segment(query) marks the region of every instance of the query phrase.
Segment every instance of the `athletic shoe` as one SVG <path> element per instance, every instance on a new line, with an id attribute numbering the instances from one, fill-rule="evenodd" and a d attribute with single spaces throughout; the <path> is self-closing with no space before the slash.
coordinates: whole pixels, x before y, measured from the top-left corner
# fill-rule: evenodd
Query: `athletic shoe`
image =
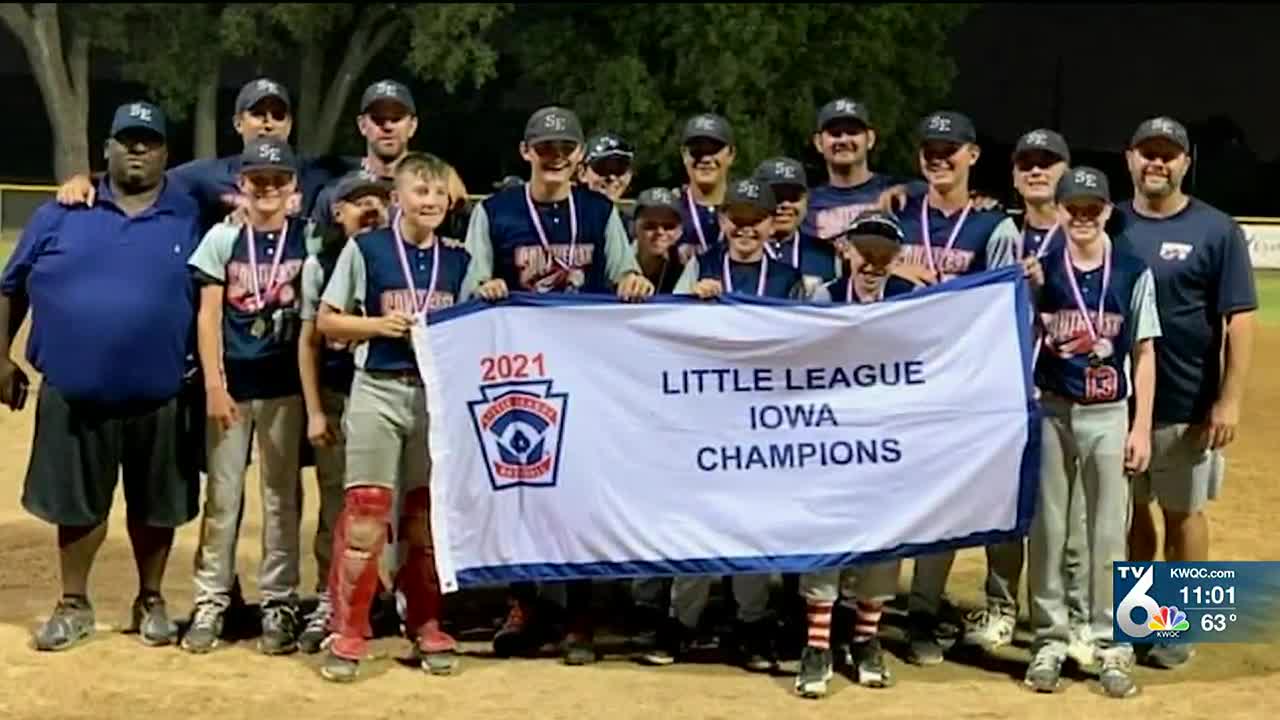
<path id="1" fill-rule="evenodd" d="M 694 631 L 685 627 L 677 619 L 671 618 L 659 628 L 657 642 L 655 647 L 641 654 L 640 659 L 644 664 L 659 666 L 671 665 L 686 655 L 693 642 Z"/>
<path id="2" fill-rule="evenodd" d="M 1145 664 L 1162 669 L 1174 669 L 1187 663 L 1195 653 L 1191 644 L 1154 644 L 1145 655 Z"/>
<path id="3" fill-rule="evenodd" d="M 145 597 L 137 597 L 132 605 L 129 632 L 138 634 L 145 645 L 154 647 L 172 645 L 178 636 L 178 629 L 168 616 L 165 601 L 159 594 L 152 594 Z"/>
<path id="4" fill-rule="evenodd" d="M 830 649 L 814 647 L 807 645 L 802 652 L 799 672 L 795 680 L 795 689 L 798 694 L 805 698 L 815 699 L 824 697 L 828 691 L 828 684 L 833 676 L 833 657 Z"/>
<path id="5" fill-rule="evenodd" d="M 909 661 L 917 665 L 926 666 L 941 664 L 944 660 L 943 649 L 936 632 L 936 620 L 931 617 L 917 617 L 908 619 L 910 627 L 908 632 L 909 652 Z"/>
<path id="6" fill-rule="evenodd" d="M 776 666 L 773 644 L 775 625 L 769 621 L 765 620 L 752 623 L 739 623 L 736 634 L 738 640 L 737 645 L 743 667 L 750 672 L 771 672 Z"/>
<path id="7" fill-rule="evenodd" d="M 585 632 L 571 632 L 567 635 L 563 651 L 563 663 L 570 666 L 581 666 L 595 663 L 598 658 L 594 644 L 592 635 Z"/>
<path id="8" fill-rule="evenodd" d="M 272 602 L 264 607 L 262 617 L 262 634 L 258 642 L 258 651 L 268 655 L 279 655 L 290 654 L 298 650 L 298 625 L 297 608 L 290 602 Z"/>
<path id="9" fill-rule="evenodd" d="M 52 614 L 36 633 L 34 639 L 35 649 L 43 651 L 59 651 L 69 649 L 92 635 L 95 630 L 95 616 L 91 603 L 84 597 L 63 597 L 56 606 Z"/>
<path id="10" fill-rule="evenodd" d="M 1067 657 L 1075 661 L 1080 668 L 1092 668 L 1096 661 L 1095 653 L 1096 649 L 1092 639 L 1092 632 L 1087 625 L 1071 627 L 1070 638 L 1066 651 Z"/>
<path id="11" fill-rule="evenodd" d="M 862 686 L 872 688 L 884 688 L 891 687 L 893 683 L 892 674 L 885 661 L 885 654 L 877 637 L 873 637 L 869 640 L 851 643 L 849 651 L 850 655 L 850 667 L 856 674 L 856 681 Z"/>
<path id="12" fill-rule="evenodd" d="M 330 634 L 329 627 L 332 611 L 332 606 L 328 599 L 327 595 L 321 595 L 315 609 L 306 617 L 305 626 L 298 638 L 298 646 L 305 654 L 316 654 L 322 649 Z"/>
<path id="13" fill-rule="evenodd" d="M 1041 648 L 1034 656 L 1024 678 L 1024 684 L 1039 693 L 1054 693 L 1060 689 L 1060 683 L 1063 658 L 1052 652 Z"/>
<path id="14" fill-rule="evenodd" d="M 456 640 L 442 630 L 437 620 L 430 620 L 423 626 L 421 634 L 414 641 L 415 654 L 422 669 L 433 675 L 452 675 L 458 667 L 457 648 Z"/>
<path id="15" fill-rule="evenodd" d="M 341 657 L 335 654 L 331 647 L 320 669 L 320 673 L 323 678 L 335 682 L 353 682 L 359 675 L 359 661 Z"/>
<path id="16" fill-rule="evenodd" d="M 531 611 L 523 602 L 511 600 L 509 610 L 502 626 L 495 634 L 492 641 L 495 655 L 501 658 L 534 654 L 541 645 Z"/>
<path id="17" fill-rule="evenodd" d="M 963 640 L 965 644 L 979 647 L 988 652 L 1004 647 L 1012 643 L 1016 626 L 1016 619 L 1014 615 L 995 608 L 977 611 L 968 621 Z"/>
<path id="18" fill-rule="evenodd" d="M 1099 676 L 1100 685 L 1107 696 L 1120 699 L 1130 697 L 1137 693 L 1138 689 L 1132 677 L 1132 659 L 1123 654 L 1111 652 L 1101 654 L 1102 667 Z"/>
<path id="19" fill-rule="evenodd" d="M 219 607 L 213 604 L 203 604 L 196 607 L 194 611 L 192 621 L 181 642 L 181 647 L 189 652 L 197 654 L 207 653 L 217 647 L 224 626 L 224 611 Z"/>

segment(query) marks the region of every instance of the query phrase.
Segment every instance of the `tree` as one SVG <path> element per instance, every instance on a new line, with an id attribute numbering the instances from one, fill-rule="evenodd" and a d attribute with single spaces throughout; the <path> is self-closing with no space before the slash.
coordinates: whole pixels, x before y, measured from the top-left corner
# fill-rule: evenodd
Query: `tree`
<path id="1" fill-rule="evenodd" d="M 545 89 L 549 100 L 574 106 L 589 126 L 620 131 L 637 146 L 640 170 L 666 170 L 675 177 L 680 122 L 703 110 L 721 112 L 733 123 L 739 147 L 738 173 L 748 172 L 763 157 L 784 151 L 797 156 L 808 148 L 818 106 L 836 96 L 849 95 L 868 103 L 880 138 L 879 159 L 902 170 L 910 166 L 913 123 L 945 96 L 956 70 L 945 48 L 948 35 L 972 7 L 947 4 L 684 4 L 664 5 L 659 13 L 646 4 L 561 4 L 521 5 L 511 23 L 522 30 L 514 47 L 524 73 Z"/>
<path id="2" fill-rule="evenodd" d="M 117 48 L 123 43 L 125 36 L 118 9 L 109 5 L 59 5 L 55 3 L 0 3 L 0 19 L 18 39 L 25 51 L 42 96 L 54 139 L 53 163 L 56 177 L 61 181 L 75 174 L 87 173 L 89 168 L 88 114 L 90 93 L 89 62 L 92 47 Z"/>

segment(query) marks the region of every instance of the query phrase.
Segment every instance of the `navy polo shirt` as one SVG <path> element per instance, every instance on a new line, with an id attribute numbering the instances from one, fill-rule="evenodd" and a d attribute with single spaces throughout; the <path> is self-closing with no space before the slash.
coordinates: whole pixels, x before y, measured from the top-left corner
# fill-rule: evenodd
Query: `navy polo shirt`
<path id="1" fill-rule="evenodd" d="M 166 181 L 153 206 L 132 218 L 117 206 L 107 178 L 98 182 L 95 206 L 63 206 L 53 202 L 43 204 L 28 222 L 0 280 L 0 293 L 29 298 L 33 321 L 26 358 L 59 393 L 70 400 L 110 407 L 145 405 L 174 398 L 181 388 L 194 324 L 195 290 L 185 263 L 199 240 L 198 209 L 183 189 Z"/>
<path id="2" fill-rule="evenodd" d="M 876 208 L 880 195 L 889 188 L 907 182 L 891 176 L 874 174 L 866 182 L 852 187 L 837 187 L 827 184 L 812 189 L 809 194 L 808 211 L 801 227 L 802 234 L 822 240 L 829 241 L 844 233 L 856 217 L 865 210 Z"/>
<path id="3" fill-rule="evenodd" d="M 793 233 L 790 237 L 780 241 L 772 240 L 767 243 L 766 250 L 770 255 L 771 260 L 783 262 L 799 269 L 803 275 L 816 277 L 828 282 L 837 276 L 837 266 L 835 248 L 831 243 L 818 240 L 802 233 Z"/>
<path id="4" fill-rule="evenodd" d="M 1118 205 L 1112 221 L 1121 237 L 1116 240 L 1146 262 L 1153 272 L 1163 339 L 1157 343 L 1157 387 L 1155 397 L 1154 420 L 1166 423 L 1197 423 L 1205 421 L 1219 393 L 1222 372 L 1220 352 L 1223 346 L 1223 315 L 1257 309 L 1258 304 L 1252 268 L 1243 231 L 1230 216 L 1195 198 L 1189 198 L 1186 208 L 1171 217 L 1162 219 L 1149 218 L 1136 213 L 1130 200 Z"/>
<path id="5" fill-rule="evenodd" d="M 695 253 L 700 255 L 709 250 L 717 248 L 723 243 L 716 207 L 702 204 L 692 200 L 691 192 L 686 186 L 680 194 L 680 212 L 682 220 L 682 232 L 678 245 L 690 245 L 696 248 Z M 690 213 L 689 209 L 691 201 L 695 213 Z"/>
<path id="6" fill-rule="evenodd" d="M 213 159 L 197 159 L 168 170 L 169 177 L 184 185 L 199 205 L 201 213 L 201 230 L 205 231 L 222 221 L 231 210 L 223 198 L 228 195 L 239 194 L 237 178 L 241 167 L 241 155 L 235 155 Z M 301 218 L 310 214 L 320 192 L 324 186 L 360 164 L 347 158 L 331 157 L 301 159 L 299 170 L 299 190 L 302 194 Z"/>
<path id="7" fill-rule="evenodd" d="M 802 293 L 803 283 L 800 271 L 787 263 L 771 261 L 765 263 L 761 261 L 745 263 L 730 259 L 729 270 L 732 288 L 724 280 L 724 251 L 723 246 L 698 258 L 698 279 L 713 279 L 721 281 L 724 292 L 745 295 L 761 295 L 765 297 L 784 299 L 796 298 Z M 764 293 L 758 293 L 761 269 L 765 267 Z"/>
<path id="8" fill-rule="evenodd" d="M 407 282 L 396 246 L 397 241 L 390 227 L 359 234 L 349 241 L 342 251 L 323 295 L 323 302 L 346 313 L 360 313 L 371 318 L 397 311 L 412 314 L 416 303 L 426 302 L 428 311 L 452 306 L 457 302 L 470 262 L 470 255 L 459 240 L 437 237 L 435 246 L 423 248 L 401 241 L 413 281 L 412 292 Z M 374 337 L 357 347 L 355 361 L 358 368 L 376 371 L 411 371 L 417 369 L 416 358 L 409 338 Z M 431 293 L 431 280 L 437 256 L 440 265 L 434 289 Z"/>
<path id="9" fill-rule="evenodd" d="M 948 216 L 936 208 L 928 207 L 928 219 L 932 253 L 938 271 L 946 276 L 958 276 L 988 270 L 989 245 L 996 229 L 1007 217 L 1001 212 L 971 209 L 950 249 L 946 249 L 947 242 L 963 213 L 963 209 Z M 927 202 L 927 195 L 911 196 L 898 216 L 905 238 L 901 255 L 903 262 L 929 266 L 924 244 L 920 214 L 922 205 Z"/>

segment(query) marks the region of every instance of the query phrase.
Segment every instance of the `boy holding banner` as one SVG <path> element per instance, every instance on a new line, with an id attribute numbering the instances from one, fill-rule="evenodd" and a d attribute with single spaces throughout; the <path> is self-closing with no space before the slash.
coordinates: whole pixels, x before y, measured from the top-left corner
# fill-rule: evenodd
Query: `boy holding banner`
<path id="1" fill-rule="evenodd" d="M 1141 259 L 1115 247 L 1103 229 L 1112 209 L 1106 175 L 1092 168 L 1078 167 L 1064 175 L 1056 189 L 1060 221 L 1068 242 L 1043 257 L 1043 284 L 1037 300 L 1037 313 L 1044 336 L 1034 373 L 1043 409 L 1040 493 L 1028 543 L 1028 569 L 1034 655 L 1023 682 L 1037 692 L 1056 692 L 1071 633 L 1064 586 L 1068 583 L 1062 560 L 1071 523 L 1071 483 L 1083 483 L 1088 533 L 1089 618 L 1100 666 L 1100 687 L 1110 697 L 1124 698 L 1137 692 L 1131 675 L 1133 649 L 1113 641 L 1112 563 L 1125 559 L 1129 500 L 1128 474 L 1144 472 L 1150 459 L 1150 440 L 1155 384 L 1155 338 L 1161 335 L 1151 271 Z M 1131 423 L 1128 399 L 1135 399 Z"/>
<path id="2" fill-rule="evenodd" d="M 861 686 L 876 688 L 890 687 L 893 680 L 878 639 L 879 623 L 886 603 L 897 594 L 901 561 L 892 560 L 853 568 L 815 572 L 802 576 L 800 591 L 806 602 L 808 623 L 807 642 L 801 656 L 800 670 L 795 680 L 795 692 L 806 698 L 824 698 L 833 674 L 833 654 L 831 648 L 831 632 L 834 608 L 839 598 L 856 617 L 852 638 L 846 643 L 847 653 L 844 664 Z M 911 292 L 915 287 L 905 280 L 890 275 L 889 267 L 898 256 L 903 239 L 902 229 L 892 215 L 869 209 L 855 218 L 847 234 L 835 243 L 847 265 L 843 277 L 821 286 L 814 295 L 813 301 L 823 303 L 870 303 Z"/>
<path id="3" fill-rule="evenodd" d="M 448 165 L 434 156 L 412 152 L 397 163 L 391 226 L 360 234 L 348 241 L 339 257 L 322 299 L 316 328 L 327 337 L 355 344 L 356 369 L 344 424 L 346 440 L 346 487 L 343 507 L 334 531 L 334 561 L 327 586 L 333 607 L 332 642 L 320 673 L 329 681 L 354 681 L 367 648 L 370 607 L 378 587 L 379 565 L 391 522 L 396 522 L 395 540 L 406 544 L 394 583 L 405 599 L 405 625 L 421 667 L 432 674 L 448 674 L 456 670 L 456 641 L 440 628 L 442 598 L 435 567 L 430 526 L 428 426 L 425 391 L 409 339 L 412 327 L 429 311 L 454 305 L 471 259 L 460 242 L 436 235 L 450 206 Z M 403 493 L 398 519 L 392 516 L 396 492 Z"/>
<path id="4" fill-rule="evenodd" d="M 777 298 L 798 298 L 804 295 L 804 284 L 799 270 L 783 262 L 771 260 L 764 246 L 772 236 L 776 200 L 769 183 L 750 177 L 730 183 L 719 211 L 719 226 L 725 240 L 723 244 L 689 260 L 675 290 L 676 294 L 692 294 L 703 299 L 712 299 L 727 293 L 738 293 Z M 732 577 L 732 592 L 737 605 L 737 643 L 745 669 L 755 672 L 769 672 L 774 666 L 773 640 L 774 630 L 769 615 L 770 577 L 764 574 L 751 574 Z M 654 665 L 671 665 L 685 652 L 691 643 L 706 606 L 714 578 L 681 576 L 673 579 L 671 591 L 671 620 L 660 629 L 657 647 L 641 656 L 646 663 Z"/>

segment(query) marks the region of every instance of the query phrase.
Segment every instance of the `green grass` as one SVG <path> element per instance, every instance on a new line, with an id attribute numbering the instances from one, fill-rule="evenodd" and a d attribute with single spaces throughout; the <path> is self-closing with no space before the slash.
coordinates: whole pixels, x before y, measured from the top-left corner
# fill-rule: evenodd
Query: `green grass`
<path id="1" fill-rule="evenodd" d="M 17 231 L 0 231 L 0 268 L 4 267 L 12 251 L 17 239 Z"/>
<path id="2" fill-rule="evenodd" d="M 1280 326 L 1280 271 L 1258 271 L 1255 275 L 1259 304 L 1259 323 L 1268 326 Z"/>

